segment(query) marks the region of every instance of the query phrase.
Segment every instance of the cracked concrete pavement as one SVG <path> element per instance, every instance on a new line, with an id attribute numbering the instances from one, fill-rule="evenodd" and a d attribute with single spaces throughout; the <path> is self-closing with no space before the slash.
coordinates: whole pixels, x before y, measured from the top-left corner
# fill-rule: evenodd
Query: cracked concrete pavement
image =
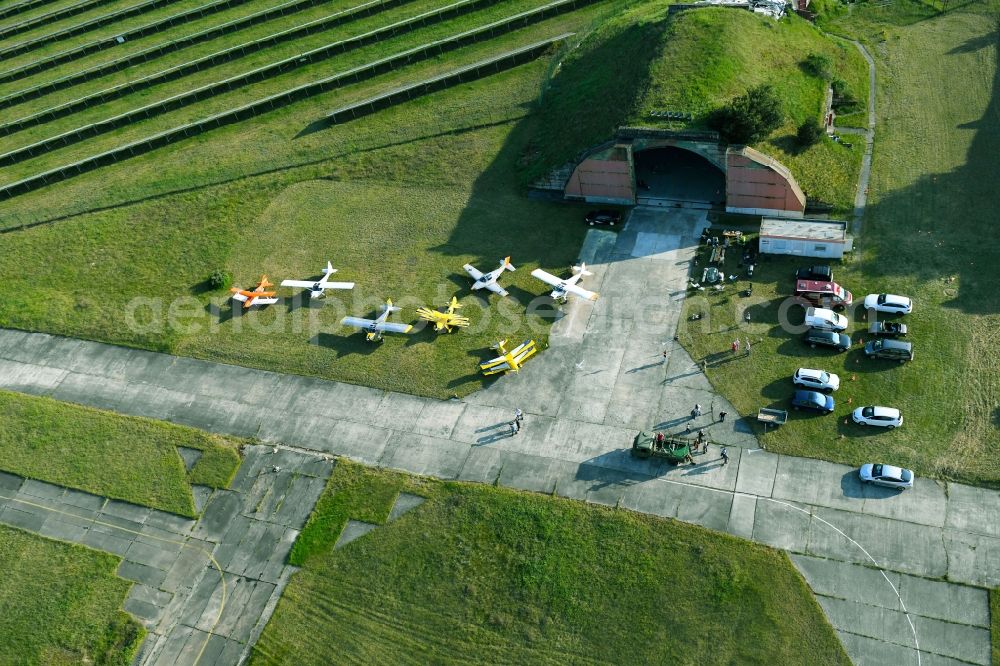
<path id="1" fill-rule="evenodd" d="M 48 537 L 95 548 L 122 557 L 116 574 L 133 582 L 123 607 L 149 630 L 135 664 L 146 666 L 172 666 L 177 663 L 227 666 L 242 662 L 266 624 L 294 568 L 286 564 L 286 556 L 325 486 L 334 464 L 327 457 L 259 446 L 246 447 L 244 461 L 229 489 L 212 491 L 200 519 L 196 520 L 0 472 L 0 522 Z"/>
<path id="2" fill-rule="evenodd" d="M 193 426 L 215 432 L 248 436 L 424 475 L 506 485 L 676 518 L 790 551 L 856 663 L 918 663 L 917 644 L 926 663 L 989 663 L 989 636 L 983 620 L 988 601 L 982 586 L 1000 585 L 1000 492 L 921 479 L 914 490 L 902 494 L 860 485 L 854 469 L 828 462 L 777 455 L 760 449 L 745 420 L 714 390 L 690 356 L 673 341 L 691 257 L 705 218 L 701 211 L 639 207 L 619 233 L 591 231 L 580 256 L 595 273 L 586 284 L 603 295 L 595 304 L 571 302 L 553 329 L 549 348 L 518 373 L 462 400 L 440 401 L 317 379 L 280 374 L 40 334 L 0 330 L 0 387 Z M 635 432 L 655 426 L 681 431 L 696 401 L 707 411 L 694 427 L 707 427 L 714 444 L 689 467 L 632 459 L 628 449 Z M 522 432 L 510 438 L 505 426 L 518 406 L 527 413 Z M 714 423 L 707 409 L 733 414 L 725 423 Z M 722 466 L 718 445 L 730 446 L 730 463 Z M 962 601 L 934 604 L 935 596 Z"/>

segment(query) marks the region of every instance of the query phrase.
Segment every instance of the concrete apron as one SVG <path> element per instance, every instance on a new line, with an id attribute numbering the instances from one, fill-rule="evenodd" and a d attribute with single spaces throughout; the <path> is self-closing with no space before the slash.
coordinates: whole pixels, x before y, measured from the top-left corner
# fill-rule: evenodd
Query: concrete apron
<path id="1" fill-rule="evenodd" d="M 820 461 L 779 456 L 759 449 L 747 422 L 713 389 L 689 354 L 672 340 L 685 294 L 688 269 L 705 217 L 701 211 L 638 207 L 620 232 L 591 231 L 580 255 L 594 273 L 584 286 L 602 293 L 597 303 L 569 302 L 552 331 L 549 347 L 522 370 L 463 400 L 439 401 L 310 378 L 280 374 L 40 334 L 0 330 L 0 387 L 188 425 L 215 432 L 259 438 L 418 474 L 504 485 L 675 518 L 778 547 L 803 557 L 795 559 L 856 662 L 918 663 L 921 654 L 935 663 L 989 663 L 986 591 L 964 585 L 1000 585 L 1000 495 L 994 491 L 924 480 L 904 495 L 860 486 L 852 468 Z M 714 444 L 689 467 L 632 459 L 628 448 L 637 430 L 655 427 L 681 433 L 687 425 L 707 429 Z M 961 604 L 909 604 L 907 595 L 917 589 L 962 599 Z M 512 438 L 506 426 L 518 406 L 527 413 L 521 432 Z M 872 571 L 879 589 L 852 585 Z M 730 463 L 723 466 L 718 445 L 730 446 Z M 705 415 L 691 421 L 690 410 L 699 402 Z M 723 424 L 716 421 L 720 409 L 731 415 Z M 888 593 L 896 602 L 874 599 Z"/>

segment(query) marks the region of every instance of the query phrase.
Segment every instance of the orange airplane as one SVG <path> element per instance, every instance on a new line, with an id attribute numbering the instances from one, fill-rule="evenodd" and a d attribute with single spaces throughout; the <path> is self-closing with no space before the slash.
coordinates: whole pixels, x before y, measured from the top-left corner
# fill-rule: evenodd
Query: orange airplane
<path id="1" fill-rule="evenodd" d="M 262 275 L 261 279 L 252 291 L 244 290 L 234 287 L 230 289 L 233 300 L 239 301 L 243 303 L 243 308 L 247 309 L 254 305 L 268 305 L 277 303 L 279 299 L 275 297 L 277 292 L 270 291 L 266 291 L 267 288 L 275 285 L 269 282 L 266 275 Z"/>

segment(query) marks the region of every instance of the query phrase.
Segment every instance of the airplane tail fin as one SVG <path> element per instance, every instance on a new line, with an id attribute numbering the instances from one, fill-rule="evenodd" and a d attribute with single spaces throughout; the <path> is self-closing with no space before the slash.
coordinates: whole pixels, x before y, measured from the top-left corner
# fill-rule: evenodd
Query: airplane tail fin
<path id="1" fill-rule="evenodd" d="M 585 262 L 578 265 L 572 266 L 572 272 L 575 274 L 580 274 L 584 276 L 591 276 L 594 274 L 587 270 Z"/>
<path id="2" fill-rule="evenodd" d="M 382 309 L 383 312 L 394 312 L 401 311 L 401 307 L 393 306 L 391 299 L 388 299 Z"/>
<path id="3" fill-rule="evenodd" d="M 501 267 L 507 270 L 512 272 L 516 270 L 514 266 L 510 262 L 510 256 L 506 256 L 501 263 Z"/>
<path id="4" fill-rule="evenodd" d="M 452 312 L 463 307 L 458 301 L 457 297 L 453 296 L 449 304 L 449 308 Z"/>
<path id="5" fill-rule="evenodd" d="M 323 272 L 325 276 L 328 276 L 338 271 L 332 267 L 332 261 L 328 261 L 325 269 Z"/>

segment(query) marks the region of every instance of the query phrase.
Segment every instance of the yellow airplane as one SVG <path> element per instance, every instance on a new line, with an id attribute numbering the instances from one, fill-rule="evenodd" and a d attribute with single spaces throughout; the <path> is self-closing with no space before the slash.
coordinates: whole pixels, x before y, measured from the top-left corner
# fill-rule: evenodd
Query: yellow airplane
<path id="1" fill-rule="evenodd" d="M 535 340 L 527 340 L 508 352 L 506 348 L 506 339 L 490 348 L 500 351 L 501 356 L 480 364 L 480 368 L 484 375 L 489 375 L 512 371 L 517 372 L 527 359 L 534 355 L 537 351 Z"/>
<path id="2" fill-rule="evenodd" d="M 447 311 L 443 312 L 425 307 L 419 308 L 417 312 L 421 319 L 426 321 L 433 322 L 436 331 L 450 333 L 453 327 L 459 328 L 469 326 L 470 323 L 468 318 L 455 313 L 456 310 L 462 307 L 454 295 L 449 305 Z"/>

